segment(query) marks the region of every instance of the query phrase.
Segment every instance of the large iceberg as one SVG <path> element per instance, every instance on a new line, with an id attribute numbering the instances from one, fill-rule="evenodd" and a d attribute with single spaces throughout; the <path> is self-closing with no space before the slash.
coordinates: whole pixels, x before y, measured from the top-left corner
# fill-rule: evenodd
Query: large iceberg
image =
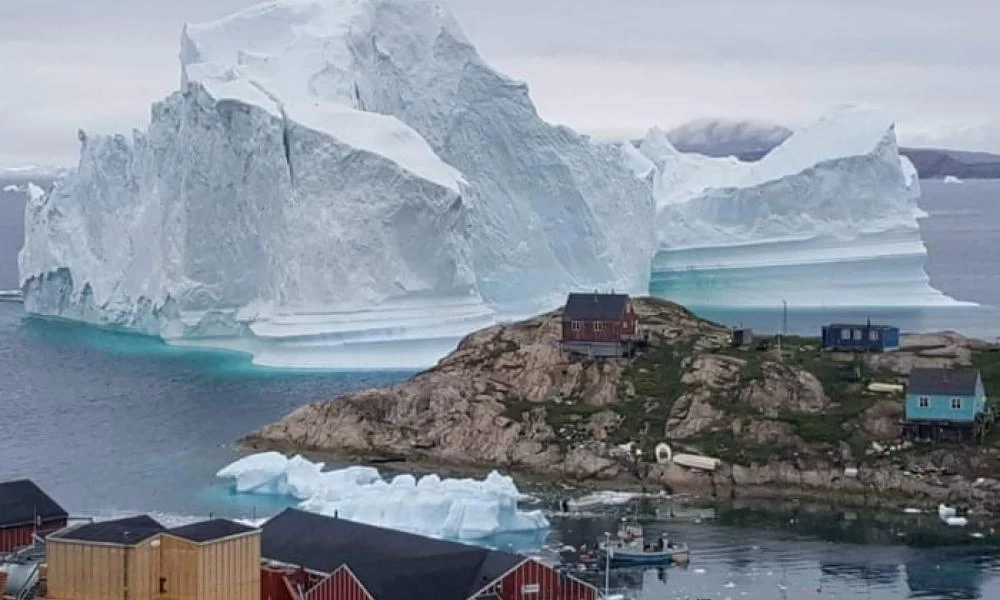
<path id="1" fill-rule="evenodd" d="M 529 532 L 547 529 L 550 523 L 540 511 L 519 511 L 518 502 L 527 499 L 509 477 L 492 472 L 481 481 L 469 479 L 442 479 L 436 475 L 427 475 L 418 479 L 408 474 L 398 475 L 386 482 L 375 469 L 370 467 L 352 467 L 324 472 L 324 463 L 314 463 L 300 456 L 289 458 L 277 452 L 264 452 L 244 457 L 218 471 L 217 477 L 232 481 L 238 493 L 288 496 L 300 500 L 299 508 L 322 514 L 415 533 L 451 539 L 480 539 L 505 533 Z"/>
<path id="2" fill-rule="evenodd" d="M 798 306 L 890 306 L 951 304 L 955 301 L 931 287 L 922 266 L 927 252 L 920 236 L 917 219 L 924 215 L 917 203 L 920 193 L 918 174 L 910 161 L 898 153 L 893 121 L 878 111 L 841 107 L 797 131 L 758 162 L 743 162 L 733 157 L 719 158 L 677 152 L 662 131 L 652 129 L 637 148 L 628 148 L 628 165 L 638 177 L 651 181 L 657 204 L 657 254 L 653 260 L 651 290 L 693 306 L 776 306 L 783 300 Z"/>
<path id="3" fill-rule="evenodd" d="M 653 247 L 653 201 L 649 190 L 624 167 L 618 145 L 602 144 L 540 120 L 524 86 L 487 67 L 444 8 L 428 0 L 284 0 L 258 5 L 212 23 L 186 26 L 181 38 L 181 89 L 153 107 L 149 130 L 126 137 L 81 135 L 81 156 L 77 172 L 61 177 L 49 194 L 28 204 L 25 245 L 18 260 L 28 311 L 156 334 L 175 343 L 216 345 L 249 351 L 258 364 L 305 366 L 376 366 L 379 348 L 392 342 L 394 366 L 424 366 L 451 348 L 460 336 L 493 321 L 496 315 L 548 309 L 564 291 L 584 287 L 640 292 L 646 290 Z"/>

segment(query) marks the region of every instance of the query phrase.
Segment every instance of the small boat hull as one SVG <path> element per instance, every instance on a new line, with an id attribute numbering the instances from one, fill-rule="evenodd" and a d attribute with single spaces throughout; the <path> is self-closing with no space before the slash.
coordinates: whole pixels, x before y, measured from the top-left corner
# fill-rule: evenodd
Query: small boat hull
<path id="1" fill-rule="evenodd" d="M 618 566 L 641 565 L 658 565 L 676 563 L 687 564 L 689 557 L 687 548 L 676 548 L 662 551 L 641 551 L 629 549 L 613 549 L 609 561 L 612 565 Z M 602 560 L 608 560 L 607 554 L 604 548 L 599 548 L 599 554 Z"/>

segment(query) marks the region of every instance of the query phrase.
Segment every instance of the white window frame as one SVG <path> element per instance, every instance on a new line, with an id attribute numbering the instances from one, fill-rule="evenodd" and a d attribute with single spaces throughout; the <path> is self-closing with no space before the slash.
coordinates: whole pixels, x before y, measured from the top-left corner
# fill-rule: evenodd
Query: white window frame
<path id="1" fill-rule="evenodd" d="M 951 400 L 951 406 L 952 410 L 962 410 L 962 398 L 957 397 L 953 397 Z"/>
<path id="2" fill-rule="evenodd" d="M 918 399 L 918 408 L 930 408 L 930 401 L 929 397 L 925 396 L 920 396 Z"/>
<path id="3" fill-rule="evenodd" d="M 582 323 L 581 322 L 577 320 L 573 320 L 571 323 L 571 329 L 574 331 L 580 331 L 582 327 Z"/>
<path id="4" fill-rule="evenodd" d="M 600 321 L 597 321 L 593 322 L 592 327 L 593 331 L 597 332 L 599 331 L 603 331 L 604 327 L 604 323 Z"/>
<path id="5" fill-rule="evenodd" d="M 846 341 L 851 339 L 851 330 L 848 328 L 844 328 L 840 330 L 840 336 L 842 341 Z"/>
<path id="6" fill-rule="evenodd" d="M 878 329 L 872 329 L 870 330 L 869 331 L 869 336 L 868 334 L 869 341 L 875 342 L 879 341 L 880 338 L 879 333 L 880 333 Z"/>
<path id="7" fill-rule="evenodd" d="M 863 338 L 863 331 L 857 328 L 852 330 L 853 336 L 852 336 L 854 341 L 861 341 Z"/>

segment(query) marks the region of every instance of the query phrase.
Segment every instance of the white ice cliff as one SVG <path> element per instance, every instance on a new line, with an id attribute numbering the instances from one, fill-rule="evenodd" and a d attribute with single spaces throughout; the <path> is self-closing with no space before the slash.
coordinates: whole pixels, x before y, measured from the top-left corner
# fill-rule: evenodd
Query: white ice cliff
<path id="1" fill-rule="evenodd" d="M 658 252 L 653 262 L 652 291 L 691 305 L 774 306 L 785 300 L 798 306 L 950 305 L 954 301 L 931 287 L 922 266 L 926 253 L 916 220 L 923 215 L 916 202 L 920 194 L 918 174 L 909 160 L 899 155 L 892 120 L 878 112 L 841 107 L 798 131 L 758 162 L 742 162 L 734 158 L 716 158 L 677 152 L 660 130 L 650 130 L 636 151 L 629 150 L 629 165 L 638 177 L 651 180 L 657 204 Z"/>
<path id="2" fill-rule="evenodd" d="M 936 304 L 950 301 L 930 287 L 921 266 L 925 252 L 916 224 L 919 184 L 912 164 L 898 156 L 892 122 L 874 113 L 842 110 L 794 134 L 757 164 L 678 153 L 661 132 L 650 132 L 640 146 L 600 144 L 539 118 L 524 86 L 487 67 L 447 11 L 430 0 L 280 0 L 255 6 L 214 22 L 186 26 L 181 37 L 181 89 L 153 106 L 148 130 L 113 136 L 81 134 L 79 169 L 59 177 L 49 194 L 34 194 L 26 210 L 26 242 L 18 258 L 26 311 L 155 334 L 174 344 L 231 348 L 250 353 L 258 365 L 305 367 L 423 367 L 450 351 L 461 336 L 495 320 L 555 307 L 567 290 L 596 288 L 663 295 L 693 305 L 773 305 L 781 297 L 800 304 Z"/>
<path id="3" fill-rule="evenodd" d="M 469 479 L 442 479 L 436 475 L 427 475 L 418 479 L 408 474 L 398 475 L 386 482 L 373 467 L 352 467 L 324 472 L 324 463 L 314 463 L 300 456 L 289 458 L 274 451 L 246 456 L 220 470 L 216 477 L 232 481 L 237 493 L 288 496 L 300 501 L 299 508 L 318 513 L 415 533 L 453 539 L 479 539 L 503 533 L 536 531 L 548 528 L 549 522 L 540 511 L 526 511 L 518 509 L 518 502 L 527 499 L 517 488 L 512 479 L 494 471 L 481 481 Z"/>
<path id="4" fill-rule="evenodd" d="M 25 245 L 18 260 L 28 311 L 153 333 L 173 342 L 230 347 L 254 353 L 255 363 L 288 366 L 378 366 L 379 347 L 393 342 L 393 366 L 424 366 L 451 348 L 459 336 L 492 321 L 494 314 L 546 309 L 567 289 L 613 288 L 644 292 L 653 248 L 652 195 L 622 164 L 620 147 L 598 143 L 540 120 L 523 85 L 494 72 L 483 62 L 446 10 L 426 0 L 284 0 L 258 5 L 212 23 L 186 26 L 181 42 L 182 89 L 153 106 L 149 130 L 127 136 L 80 136 L 82 147 L 78 172 L 60 179 L 51 193 L 28 204 Z"/>

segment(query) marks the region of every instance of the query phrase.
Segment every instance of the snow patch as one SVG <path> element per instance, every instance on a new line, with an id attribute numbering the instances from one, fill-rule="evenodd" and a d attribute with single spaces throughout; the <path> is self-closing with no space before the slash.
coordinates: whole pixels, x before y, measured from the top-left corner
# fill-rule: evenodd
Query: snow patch
<path id="1" fill-rule="evenodd" d="M 232 480 L 238 493 L 282 495 L 302 500 L 298 508 L 318 513 L 430 536 L 452 539 L 483 539 L 500 533 L 534 531 L 548 528 L 549 524 L 541 511 L 521 511 L 517 503 L 528 498 L 518 490 L 511 478 L 492 472 L 483 480 L 463 479 L 442 479 L 435 474 L 418 478 L 404 473 L 387 481 L 372 467 L 358 467 L 324 471 L 325 463 L 314 463 L 300 456 L 289 458 L 274 451 L 245 456 L 217 472 L 219 478 Z"/>

